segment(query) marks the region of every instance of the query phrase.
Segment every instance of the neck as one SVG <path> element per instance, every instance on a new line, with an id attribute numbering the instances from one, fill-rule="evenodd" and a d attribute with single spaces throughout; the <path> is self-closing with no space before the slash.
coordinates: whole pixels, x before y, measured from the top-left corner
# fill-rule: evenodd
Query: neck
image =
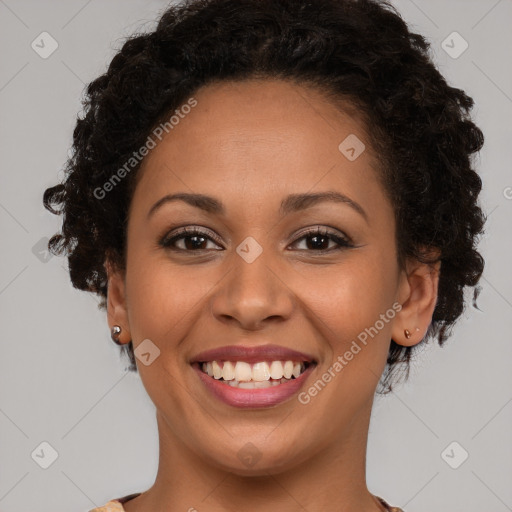
<path id="1" fill-rule="evenodd" d="M 367 489 L 365 468 L 367 440 L 372 403 L 341 432 L 335 444 L 327 444 L 313 456 L 305 456 L 303 463 L 282 471 L 277 470 L 253 476 L 241 476 L 209 463 L 202 454 L 197 454 L 177 438 L 164 418 L 157 411 L 157 420 L 160 443 L 159 466 L 154 485 L 140 496 L 125 503 L 126 512 L 141 512 L 153 510 L 170 510 L 224 512 L 228 510 L 250 510 L 254 512 L 267 512 L 270 505 L 279 504 L 279 512 L 295 512 L 299 510 L 321 510 L 325 512 L 353 511 L 362 512 L 375 512 L 385 510 Z"/>

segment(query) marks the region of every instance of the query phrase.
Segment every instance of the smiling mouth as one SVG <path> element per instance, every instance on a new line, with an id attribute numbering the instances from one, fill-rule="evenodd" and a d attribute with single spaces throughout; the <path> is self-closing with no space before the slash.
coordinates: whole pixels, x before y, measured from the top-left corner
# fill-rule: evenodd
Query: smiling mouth
<path id="1" fill-rule="evenodd" d="M 244 389 L 261 389 L 288 383 L 297 378 L 310 366 L 314 364 L 312 362 L 288 360 L 284 361 L 279 360 L 258 362 L 253 364 L 243 361 L 214 361 L 199 362 L 199 369 L 210 377 L 229 386 Z"/>

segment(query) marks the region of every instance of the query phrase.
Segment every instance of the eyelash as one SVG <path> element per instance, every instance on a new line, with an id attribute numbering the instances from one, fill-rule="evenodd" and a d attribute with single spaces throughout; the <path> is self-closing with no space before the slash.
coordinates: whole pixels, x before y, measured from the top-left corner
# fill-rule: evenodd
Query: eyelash
<path id="1" fill-rule="evenodd" d="M 200 249 L 190 250 L 173 247 L 173 244 L 178 240 L 186 238 L 190 238 L 196 236 L 210 240 L 220 245 L 219 241 L 212 235 L 195 227 L 193 228 L 185 227 L 171 237 L 167 235 L 163 237 L 159 244 L 162 247 L 177 252 L 200 252 L 209 250 L 207 249 Z M 313 250 L 303 249 L 308 252 L 325 253 L 341 250 L 354 247 L 354 246 L 348 238 L 340 236 L 333 232 L 321 227 L 316 227 L 300 234 L 299 238 L 292 243 L 294 244 L 303 239 L 316 236 L 321 237 L 326 237 L 338 244 L 337 248 Z"/>

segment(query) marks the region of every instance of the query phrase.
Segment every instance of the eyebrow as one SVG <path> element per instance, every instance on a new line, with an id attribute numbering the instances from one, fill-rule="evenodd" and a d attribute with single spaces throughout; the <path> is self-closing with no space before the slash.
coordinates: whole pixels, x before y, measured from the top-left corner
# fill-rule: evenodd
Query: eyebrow
<path id="1" fill-rule="evenodd" d="M 292 194 L 288 196 L 281 202 L 279 213 L 283 216 L 298 211 L 312 207 L 321 202 L 328 201 L 346 204 L 358 213 L 368 222 L 368 216 L 364 209 L 356 202 L 345 195 L 334 191 L 325 191 L 327 192 Z M 203 210 L 209 213 L 219 215 L 225 215 L 226 209 L 221 201 L 211 196 L 197 193 L 177 193 L 167 195 L 158 200 L 151 208 L 148 213 L 148 218 L 152 216 L 156 210 L 165 204 L 176 201 L 182 201 L 192 206 Z"/>

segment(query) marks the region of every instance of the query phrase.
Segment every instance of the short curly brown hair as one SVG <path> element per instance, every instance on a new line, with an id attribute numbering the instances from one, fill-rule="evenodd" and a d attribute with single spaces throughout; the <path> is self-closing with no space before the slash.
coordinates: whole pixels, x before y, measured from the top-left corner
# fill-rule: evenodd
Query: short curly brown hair
<path id="1" fill-rule="evenodd" d="M 106 259 L 125 269 L 127 215 L 139 163 L 110 193 L 107 201 L 98 199 L 96 192 L 143 145 L 149 134 L 199 88 L 214 81 L 236 81 L 256 77 L 291 80 L 298 84 L 309 84 L 326 93 L 333 100 L 349 101 L 365 119 L 372 146 L 380 154 L 382 180 L 394 208 L 397 228 L 396 240 L 400 266 L 408 256 L 431 263 L 423 249 L 433 247 L 440 251 L 441 268 L 437 301 L 432 321 L 422 343 L 436 337 L 441 347 L 464 308 L 464 287 L 474 287 L 473 303 L 478 295 L 484 260 L 476 249 L 477 238 L 483 231 L 485 217 L 477 203 L 482 181 L 472 167 L 471 155 L 482 148 L 484 137 L 468 115 L 475 102 L 461 90 L 448 85 L 429 57 L 429 44 L 422 35 L 413 33 L 390 2 L 373 0 L 189 0 L 166 9 L 153 32 L 129 36 L 111 62 L 106 72 L 87 85 L 83 118 L 78 118 L 73 135 L 73 154 L 66 163 L 64 180 L 44 192 L 44 206 L 53 213 L 63 214 L 62 231 L 49 240 L 49 251 L 68 256 L 70 277 L 74 287 L 99 294 L 104 309 L 107 290 Z M 383 392 L 390 392 L 397 373 L 405 373 L 408 378 L 411 355 L 418 346 L 404 348 L 392 340 L 385 370 L 381 379 Z M 136 371 L 132 342 L 120 348 L 131 358 L 129 370 Z"/>

